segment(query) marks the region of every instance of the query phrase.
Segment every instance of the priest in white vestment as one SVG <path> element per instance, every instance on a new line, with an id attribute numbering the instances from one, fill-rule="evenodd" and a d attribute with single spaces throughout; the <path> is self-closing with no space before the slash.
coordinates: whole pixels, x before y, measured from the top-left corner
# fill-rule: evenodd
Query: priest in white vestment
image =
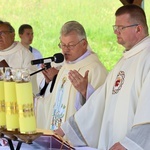
<path id="1" fill-rule="evenodd" d="M 64 63 L 57 76 L 55 85 L 52 93 L 45 102 L 47 105 L 43 111 L 45 115 L 41 117 L 41 121 L 44 125 L 42 127 L 40 122 L 37 126 L 42 128 L 54 130 L 58 128 L 66 119 L 72 115 L 78 110 L 79 110 L 86 101 L 86 97 L 104 83 L 105 79 L 106 79 L 107 73 L 106 69 L 103 65 L 99 60 L 98 56 L 89 48 L 85 31 L 82 25 L 75 21 L 69 21 L 63 25 L 60 35 L 60 41 L 59 46 L 62 50 L 65 59 Z M 41 115 L 40 114 L 41 110 L 36 110 L 37 114 Z M 46 119 L 43 120 L 45 117 L 46 114 Z"/>
<path id="2" fill-rule="evenodd" d="M 28 69 L 31 74 L 37 70 L 37 67 L 31 65 L 31 60 L 35 59 L 34 58 L 31 52 L 23 46 L 20 42 L 16 42 L 14 41 L 15 35 L 15 31 L 13 27 L 7 22 L 0 21 L 0 61 L 5 60 L 9 66 L 9 67 L 16 68 L 23 68 Z M 31 80 L 33 88 L 33 93 L 36 94 L 38 93 L 38 88 L 37 84 L 36 75 L 31 77 Z"/>
<path id="3" fill-rule="evenodd" d="M 60 128 L 55 131 L 58 134 L 62 136 L 67 136 L 71 143 L 75 146 L 87 146 L 95 148 L 99 150 L 150 150 L 150 82 L 150 39 L 145 14 L 142 8 L 138 6 L 134 5 L 127 5 L 121 7 L 117 10 L 115 14 L 116 18 L 115 24 L 113 27 L 115 35 L 116 34 L 118 43 L 125 47 L 125 50 L 122 57 L 118 62 L 114 68 L 109 74 L 107 78 L 105 83 L 98 89 L 93 93 L 85 105 L 73 116 L 68 119 Z"/>

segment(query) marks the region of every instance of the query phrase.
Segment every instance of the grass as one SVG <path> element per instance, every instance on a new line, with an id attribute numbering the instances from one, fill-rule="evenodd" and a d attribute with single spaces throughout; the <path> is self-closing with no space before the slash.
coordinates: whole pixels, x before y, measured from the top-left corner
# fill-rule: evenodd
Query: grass
<path id="1" fill-rule="evenodd" d="M 60 52 L 60 50 L 57 46 L 59 42 L 59 32 L 62 25 L 67 21 L 72 20 L 76 20 L 80 22 L 84 26 L 87 33 L 89 43 L 91 47 L 98 55 L 101 62 L 105 65 L 108 70 L 111 70 L 115 64 L 121 56 L 124 48 L 116 43 L 116 38 L 113 33 L 112 26 L 114 23 L 115 18 L 114 15 L 115 12 L 118 7 L 122 6 L 122 3 L 118 0 L 58 0 L 4 0 L 0 0 L 1 5 L 0 6 L 0 15 L 1 13 L 0 19 L 10 22 L 14 27 L 16 31 L 16 40 L 19 40 L 18 33 L 18 29 L 21 24 L 27 23 L 32 25 L 34 30 L 34 40 L 32 46 L 40 50 L 44 57 L 52 56 L 55 53 Z M 146 0 L 145 5 L 145 10 L 148 15 L 149 13 L 149 4 Z M 148 19 L 148 22 L 150 22 L 150 15 Z"/>

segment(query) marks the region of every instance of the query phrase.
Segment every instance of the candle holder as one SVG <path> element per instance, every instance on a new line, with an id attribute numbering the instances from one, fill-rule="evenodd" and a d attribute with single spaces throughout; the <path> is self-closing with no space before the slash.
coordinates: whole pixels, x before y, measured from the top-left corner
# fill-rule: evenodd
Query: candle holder
<path id="1" fill-rule="evenodd" d="M 8 131 L 14 131 L 18 130 L 19 126 L 18 116 L 17 103 L 16 97 L 15 82 L 15 69 L 14 69 L 10 67 L 6 67 L 5 69 L 4 76 L 4 96 L 5 102 L 6 118 L 6 127 Z"/>

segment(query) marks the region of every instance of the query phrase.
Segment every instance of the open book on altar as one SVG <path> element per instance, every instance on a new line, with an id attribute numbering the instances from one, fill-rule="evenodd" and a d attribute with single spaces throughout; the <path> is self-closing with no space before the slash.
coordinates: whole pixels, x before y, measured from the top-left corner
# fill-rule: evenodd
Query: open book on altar
<path id="1" fill-rule="evenodd" d="M 63 138 L 55 134 L 52 130 L 38 129 L 37 128 L 37 132 L 43 133 L 43 136 L 42 136 L 37 139 L 36 139 L 35 143 L 36 142 L 39 144 L 44 144 L 48 145 L 49 148 L 57 149 L 66 150 L 75 150 L 71 144 Z"/>

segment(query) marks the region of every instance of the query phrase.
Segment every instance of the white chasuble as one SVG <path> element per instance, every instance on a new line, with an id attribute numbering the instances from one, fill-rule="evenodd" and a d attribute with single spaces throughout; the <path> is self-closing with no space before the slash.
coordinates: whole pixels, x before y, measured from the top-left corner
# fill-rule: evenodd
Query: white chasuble
<path id="1" fill-rule="evenodd" d="M 63 130 L 73 145 L 78 146 L 84 146 L 82 142 L 87 145 L 91 147 L 97 148 L 100 150 L 108 150 L 116 143 L 123 140 L 126 137 L 127 133 L 131 131 L 134 126 L 150 123 L 150 92 L 148 92 L 150 88 L 150 37 L 146 37 L 145 39 L 128 51 L 125 52 L 120 60 L 109 74 L 104 85 L 95 91 L 91 96 L 85 105 L 74 115 L 74 119 L 72 122 L 69 120 L 61 126 Z M 75 142 L 79 140 L 79 143 Z"/>
<path id="2" fill-rule="evenodd" d="M 57 128 L 64 122 L 72 115 L 77 111 L 75 106 L 76 102 L 77 91 L 71 83 L 69 79 L 68 78 L 68 72 L 71 70 L 75 70 L 79 72 L 82 76 L 84 76 L 86 71 L 89 70 L 88 79 L 89 84 L 90 84 L 96 89 L 101 85 L 103 84 L 107 75 L 106 69 L 104 67 L 100 62 L 96 54 L 94 53 L 92 53 L 85 58 L 75 63 L 66 63 L 66 61 L 60 70 L 57 77 L 50 101 L 51 101 L 49 107 L 48 116 L 46 124 L 46 128 L 48 129 L 52 129 L 52 130 Z"/>

